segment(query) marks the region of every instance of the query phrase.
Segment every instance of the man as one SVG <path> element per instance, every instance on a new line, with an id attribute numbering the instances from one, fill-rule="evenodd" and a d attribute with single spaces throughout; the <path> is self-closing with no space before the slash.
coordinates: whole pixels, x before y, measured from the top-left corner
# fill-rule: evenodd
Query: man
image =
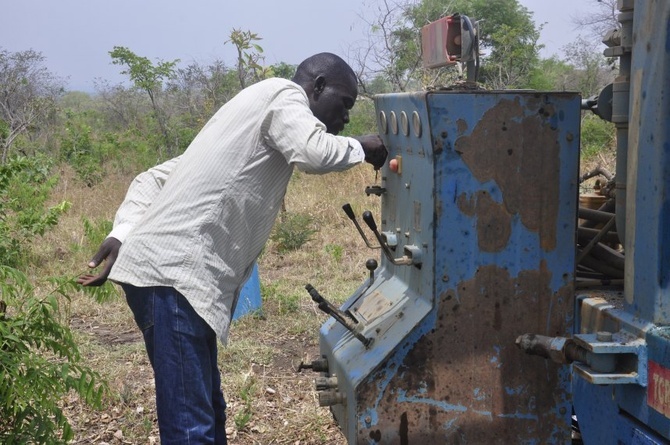
<path id="1" fill-rule="evenodd" d="M 217 362 L 217 337 L 225 343 L 232 314 L 241 288 L 268 238 L 294 167 L 309 173 L 322 173 L 345 170 L 366 160 L 378 169 L 386 161 L 387 151 L 376 134 L 353 139 L 337 135 L 349 121 L 349 112 L 357 98 L 357 81 L 352 70 L 340 57 L 322 52 L 307 59 L 299 65 L 293 80 L 268 79 L 245 89 L 221 108 L 204 127 L 181 156 L 140 174 L 134 181 L 117 213 L 113 229 L 89 264 L 92 269 L 107 260 L 100 274 L 82 275 L 77 282 L 86 286 L 101 285 L 108 277 L 123 286 L 127 301 L 142 332 L 155 377 L 158 420 L 162 444 L 225 444 L 225 405 Z"/>

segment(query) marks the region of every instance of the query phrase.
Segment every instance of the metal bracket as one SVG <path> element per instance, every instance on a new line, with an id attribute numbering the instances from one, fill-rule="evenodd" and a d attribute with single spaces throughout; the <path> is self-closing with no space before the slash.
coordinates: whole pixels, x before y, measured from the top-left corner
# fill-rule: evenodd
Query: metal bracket
<path id="1" fill-rule="evenodd" d="M 593 384 L 635 384 L 645 387 L 647 386 L 647 349 L 645 340 L 631 335 L 624 331 L 620 331 L 606 336 L 610 333 L 575 334 L 573 338 L 575 344 L 587 351 L 588 363 L 578 362 L 573 363 L 573 369 L 587 381 Z M 612 366 L 612 371 L 603 371 Z"/>

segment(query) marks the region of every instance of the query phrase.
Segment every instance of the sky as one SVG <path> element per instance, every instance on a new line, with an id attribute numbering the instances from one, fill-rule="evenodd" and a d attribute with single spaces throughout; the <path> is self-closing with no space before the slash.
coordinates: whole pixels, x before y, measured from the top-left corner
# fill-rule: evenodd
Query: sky
<path id="1" fill-rule="evenodd" d="M 225 42 L 233 29 L 250 30 L 264 38 L 258 43 L 263 47 L 266 65 L 281 62 L 296 64 L 310 55 L 323 51 L 334 52 L 347 60 L 350 48 L 364 41 L 369 27 L 361 17 L 375 17 L 370 12 L 376 0 L 340 0 L 333 2 L 317 0 L 31 0 L 14 0 L 3 6 L 3 22 L 0 28 L 0 49 L 15 52 L 31 49 L 43 53 L 48 70 L 67 80 L 68 89 L 93 92 L 95 79 L 104 79 L 114 84 L 125 80 L 120 67 L 112 64 L 109 52 L 116 46 L 125 46 L 136 54 L 154 61 L 180 59 L 182 65 L 192 62 L 204 64 L 217 59 L 222 60 L 229 66 L 234 66 L 236 55 L 234 45 Z M 543 24 L 540 41 L 545 47 L 541 56 L 562 55 L 561 48 L 574 40 L 580 32 L 574 25 L 573 16 L 588 10 L 593 0 L 520 0 L 521 4 L 530 10 L 537 25 Z"/>

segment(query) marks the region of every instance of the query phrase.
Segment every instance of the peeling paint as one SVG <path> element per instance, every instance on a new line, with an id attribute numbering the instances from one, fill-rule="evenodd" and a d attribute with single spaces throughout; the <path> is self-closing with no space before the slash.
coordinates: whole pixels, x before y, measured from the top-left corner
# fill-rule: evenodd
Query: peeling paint
<path id="1" fill-rule="evenodd" d="M 486 112 L 470 135 L 460 137 L 455 143 L 455 150 L 461 154 L 463 160 L 471 170 L 474 176 L 482 182 L 494 180 L 503 192 L 505 205 L 508 213 L 519 214 L 524 225 L 530 230 L 540 232 L 542 248 L 550 250 L 556 246 L 556 220 L 558 213 L 559 198 L 558 179 L 559 170 L 553 166 L 558 165 L 560 149 L 556 127 L 549 123 L 555 113 L 554 108 L 539 101 L 529 101 L 524 108 L 517 97 L 515 100 L 503 100 Z"/>

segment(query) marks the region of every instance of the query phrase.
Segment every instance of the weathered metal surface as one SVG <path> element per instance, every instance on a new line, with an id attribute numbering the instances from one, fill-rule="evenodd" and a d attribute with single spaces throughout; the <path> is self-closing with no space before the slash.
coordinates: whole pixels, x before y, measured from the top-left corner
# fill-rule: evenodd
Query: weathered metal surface
<path id="1" fill-rule="evenodd" d="M 379 422 L 369 428 L 361 428 L 358 443 L 362 443 L 366 435 L 370 438 L 379 437 L 377 443 L 450 443 L 499 444 L 520 443 L 567 443 L 570 434 L 566 424 L 565 407 L 554 409 L 557 400 L 568 401 L 569 397 L 559 383 L 559 366 L 539 360 L 529 365 L 513 346 L 518 326 L 544 330 L 547 320 L 542 316 L 553 300 L 569 301 L 569 285 L 552 298 L 548 285 L 551 276 L 546 269 L 513 278 L 503 269 L 491 265 L 480 268 L 472 280 L 459 283 L 459 289 L 442 295 L 434 329 L 415 344 L 405 357 L 392 378 L 387 381 L 389 370 L 380 370 L 359 395 L 358 406 L 367 407 L 376 403 Z M 538 309 L 536 316 L 529 317 L 527 305 L 544 298 L 547 307 Z M 554 324 L 561 328 L 563 315 L 556 314 Z M 384 381 L 384 389 L 380 401 L 379 386 Z"/>
<path id="2" fill-rule="evenodd" d="M 424 131 L 420 140 L 413 132 L 395 132 L 390 127 L 384 136 L 391 156 L 403 156 L 402 174 L 384 171 L 383 180 L 387 192 L 382 198 L 382 230 L 398 233 L 397 253 L 408 243 L 424 247 L 422 268 L 391 266 L 383 259 L 377 286 L 356 302 L 346 302 L 345 307 L 358 308 L 380 323 L 373 351 L 354 350 L 345 339 L 336 340 L 335 325 L 322 330 L 322 352 L 331 359 L 331 374 L 337 374 L 341 391 L 347 392 L 347 402 L 332 409 L 349 442 L 375 444 L 458 443 L 570 443 L 570 394 L 567 367 L 527 358 L 514 345 L 516 337 L 526 331 L 565 336 L 571 332 L 577 163 L 579 97 L 573 94 L 552 95 L 522 92 L 387 95 L 377 99 L 379 116 L 396 114 L 419 115 Z M 385 310 L 397 306 L 398 295 L 417 295 L 416 301 L 431 302 L 430 311 L 416 311 L 413 304 L 404 304 L 401 310 Z M 385 285 L 383 280 L 393 277 L 403 284 L 399 287 Z"/>

